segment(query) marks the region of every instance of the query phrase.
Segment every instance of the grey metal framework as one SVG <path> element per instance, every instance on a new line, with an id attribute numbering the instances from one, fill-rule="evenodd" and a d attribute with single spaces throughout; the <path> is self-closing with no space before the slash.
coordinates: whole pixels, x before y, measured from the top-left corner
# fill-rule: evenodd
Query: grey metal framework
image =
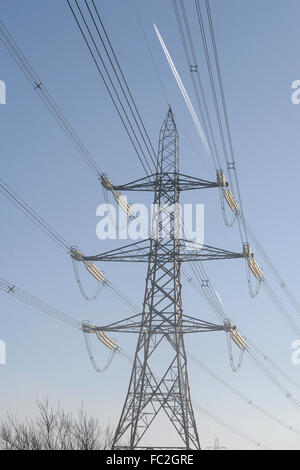
<path id="1" fill-rule="evenodd" d="M 245 253 L 238 253 L 205 245 L 182 239 L 177 239 L 177 246 L 175 251 L 171 249 L 173 244 L 165 239 L 164 248 L 159 254 L 159 260 L 164 263 L 170 263 L 174 261 L 180 263 L 190 261 L 201 261 L 227 259 L 240 258 L 245 258 Z M 151 238 L 139 241 L 120 248 L 116 249 L 93 256 L 88 256 L 82 257 L 86 261 L 107 261 L 114 262 L 118 261 L 131 262 L 149 262 L 149 255 L 151 251 Z M 168 230 L 168 235 L 172 231 Z"/>
<path id="2" fill-rule="evenodd" d="M 171 108 L 170 107 L 160 131 L 156 174 L 122 186 L 114 186 L 114 190 L 129 190 L 154 191 L 154 212 L 152 221 L 155 237 L 95 256 L 85 257 L 86 261 L 107 261 L 148 262 L 148 267 L 142 313 L 97 329 L 104 331 L 138 333 L 138 340 L 127 394 L 121 415 L 112 444 L 113 449 L 134 449 L 141 448 L 141 440 L 160 411 L 164 411 L 180 437 L 184 449 L 201 449 L 191 399 L 184 338 L 184 334 L 190 333 L 226 330 L 226 325 L 216 325 L 183 314 L 182 300 L 181 263 L 185 261 L 237 258 L 245 257 L 243 253 L 236 253 L 207 246 L 203 246 L 191 251 L 185 250 L 185 240 L 176 238 L 176 206 L 178 208 L 181 190 L 219 187 L 218 183 L 193 178 L 179 173 L 178 133 Z M 166 224 L 168 224 L 168 237 L 165 237 Z"/>

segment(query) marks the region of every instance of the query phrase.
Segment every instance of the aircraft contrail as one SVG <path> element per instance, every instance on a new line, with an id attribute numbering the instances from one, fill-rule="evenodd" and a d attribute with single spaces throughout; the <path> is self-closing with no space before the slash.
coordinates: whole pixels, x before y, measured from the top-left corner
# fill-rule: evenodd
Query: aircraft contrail
<path id="1" fill-rule="evenodd" d="M 158 29 L 155 24 L 153 24 L 155 31 L 163 50 L 172 71 L 178 85 L 191 115 L 203 145 L 209 156 L 211 156 L 211 152 L 205 135 L 201 126 L 200 122 L 185 88 L 172 59 L 166 46 Z"/>

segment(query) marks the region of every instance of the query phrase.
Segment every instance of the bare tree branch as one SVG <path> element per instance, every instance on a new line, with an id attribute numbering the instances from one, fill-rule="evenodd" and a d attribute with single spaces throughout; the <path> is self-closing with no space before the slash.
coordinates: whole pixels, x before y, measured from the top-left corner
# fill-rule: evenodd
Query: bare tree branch
<path id="1" fill-rule="evenodd" d="M 71 413 L 61 410 L 59 406 L 54 409 L 47 400 L 37 400 L 38 414 L 36 419 L 28 418 L 21 424 L 16 417 L 9 414 L 5 422 L 0 423 L 0 450 L 92 450 L 109 449 L 113 436 L 113 432 L 110 426 L 101 427 L 98 419 L 88 415 L 83 408 L 79 409 L 76 416 Z"/>

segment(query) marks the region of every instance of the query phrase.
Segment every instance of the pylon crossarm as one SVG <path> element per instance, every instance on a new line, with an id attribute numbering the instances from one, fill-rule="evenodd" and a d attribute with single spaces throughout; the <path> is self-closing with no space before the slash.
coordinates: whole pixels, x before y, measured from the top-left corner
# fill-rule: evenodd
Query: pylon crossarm
<path id="1" fill-rule="evenodd" d="M 175 254 L 170 248 L 174 241 L 170 239 L 160 239 L 157 241 L 161 249 L 159 253 L 156 253 L 156 261 L 160 266 L 168 263 L 194 261 L 201 261 L 226 259 L 245 258 L 245 253 L 238 253 L 206 245 L 202 245 L 197 243 L 186 240 L 178 240 L 181 251 L 178 250 Z M 148 238 L 116 249 L 92 256 L 83 256 L 83 260 L 87 262 L 93 262 L 97 261 L 106 262 L 149 262 L 150 250 L 149 251 L 150 242 L 150 238 Z"/>
<path id="2" fill-rule="evenodd" d="M 217 331 L 223 331 L 227 330 L 225 325 L 219 325 L 215 324 L 202 320 L 200 320 L 194 317 L 183 314 L 182 313 L 182 317 L 184 326 L 184 333 L 210 332 Z M 187 332 L 187 330 L 189 326 L 189 330 Z"/>
<path id="3" fill-rule="evenodd" d="M 87 261 L 134 261 L 136 262 L 141 261 L 143 262 L 148 261 L 149 253 L 149 245 L 150 239 L 145 239 L 125 246 L 96 255 L 92 256 L 84 256 L 82 260 Z"/>
<path id="4" fill-rule="evenodd" d="M 164 184 L 164 190 L 171 190 L 175 187 L 180 191 L 200 189 L 215 188 L 219 187 L 219 182 L 213 182 L 179 173 L 177 173 L 174 179 L 174 173 L 169 173 L 163 172 L 150 175 L 146 177 L 127 183 L 123 185 L 113 186 L 113 189 L 117 191 L 155 191 L 159 185 Z"/>
<path id="5" fill-rule="evenodd" d="M 131 316 L 119 321 L 106 325 L 101 326 L 97 326 L 84 324 L 82 330 L 88 333 L 96 333 L 97 331 L 108 332 L 123 332 L 130 333 L 128 332 L 136 333 L 139 329 L 141 325 L 141 321 L 136 321 L 141 318 L 142 314 L 137 314 L 132 316 Z"/>
<path id="6" fill-rule="evenodd" d="M 142 327 L 143 327 L 142 314 L 138 314 L 108 325 L 98 326 L 86 327 L 87 332 L 92 333 L 96 333 L 97 331 L 108 332 L 140 333 Z M 179 334 L 194 333 L 202 333 L 216 331 L 228 331 L 228 327 L 211 323 L 186 315 L 182 315 L 182 320 L 177 328 Z M 143 332 L 150 335 L 158 334 L 167 335 L 174 333 L 174 324 L 169 318 L 169 322 L 167 324 L 168 314 L 166 313 L 157 312 L 157 314 L 153 313 L 151 327 L 144 327 Z M 138 319 L 142 320 L 137 321 Z"/>
<path id="7" fill-rule="evenodd" d="M 228 259 L 245 258 L 245 254 L 242 252 L 235 252 L 197 243 L 182 239 L 180 242 L 181 248 L 181 252 L 180 261 L 198 261 L 213 260 Z"/>

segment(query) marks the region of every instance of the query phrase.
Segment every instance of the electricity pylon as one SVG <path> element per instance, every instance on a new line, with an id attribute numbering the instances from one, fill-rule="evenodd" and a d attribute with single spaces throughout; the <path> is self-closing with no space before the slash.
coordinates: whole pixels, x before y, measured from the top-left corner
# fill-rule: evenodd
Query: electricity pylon
<path id="1" fill-rule="evenodd" d="M 92 327 L 101 331 L 138 333 L 138 340 L 127 394 L 112 445 L 112 449 L 125 448 L 135 449 L 140 447 L 141 440 L 160 411 L 164 411 L 179 435 L 185 449 L 200 449 L 200 443 L 192 405 L 184 340 L 184 334 L 189 333 L 228 330 L 228 325 L 217 325 L 183 314 L 182 301 L 181 263 L 187 261 L 239 258 L 244 257 L 244 253 L 235 253 L 203 245 L 186 250 L 186 241 L 178 237 L 181 218 L 179 212 L 180 192 L 188 189 L 219 188 L 219 182 L 211 182 L 179 173 L 178 135 L 172 111 L 170 107 L 160 131 L 156 173 L 121 186 L 112 186 L 103 180 L 104 186 L 115 194 L 119 191 L 154 191 L 154 208 L 151 237 L 124 247 L 94 256 L 84 257 L 85 262 L 98 261 L 111 261 L 144 262 L 148 264 L 146 283 L 142 313 L 102 327 Z"/>
<path id="2" fill-rule="evenodd" d="M 214 445 L 213 447 L 207 447 L 206 450 L 229 450 L 225 447 L 220 446 L 220 443 L 218 438 L 215 438 Z"/>

